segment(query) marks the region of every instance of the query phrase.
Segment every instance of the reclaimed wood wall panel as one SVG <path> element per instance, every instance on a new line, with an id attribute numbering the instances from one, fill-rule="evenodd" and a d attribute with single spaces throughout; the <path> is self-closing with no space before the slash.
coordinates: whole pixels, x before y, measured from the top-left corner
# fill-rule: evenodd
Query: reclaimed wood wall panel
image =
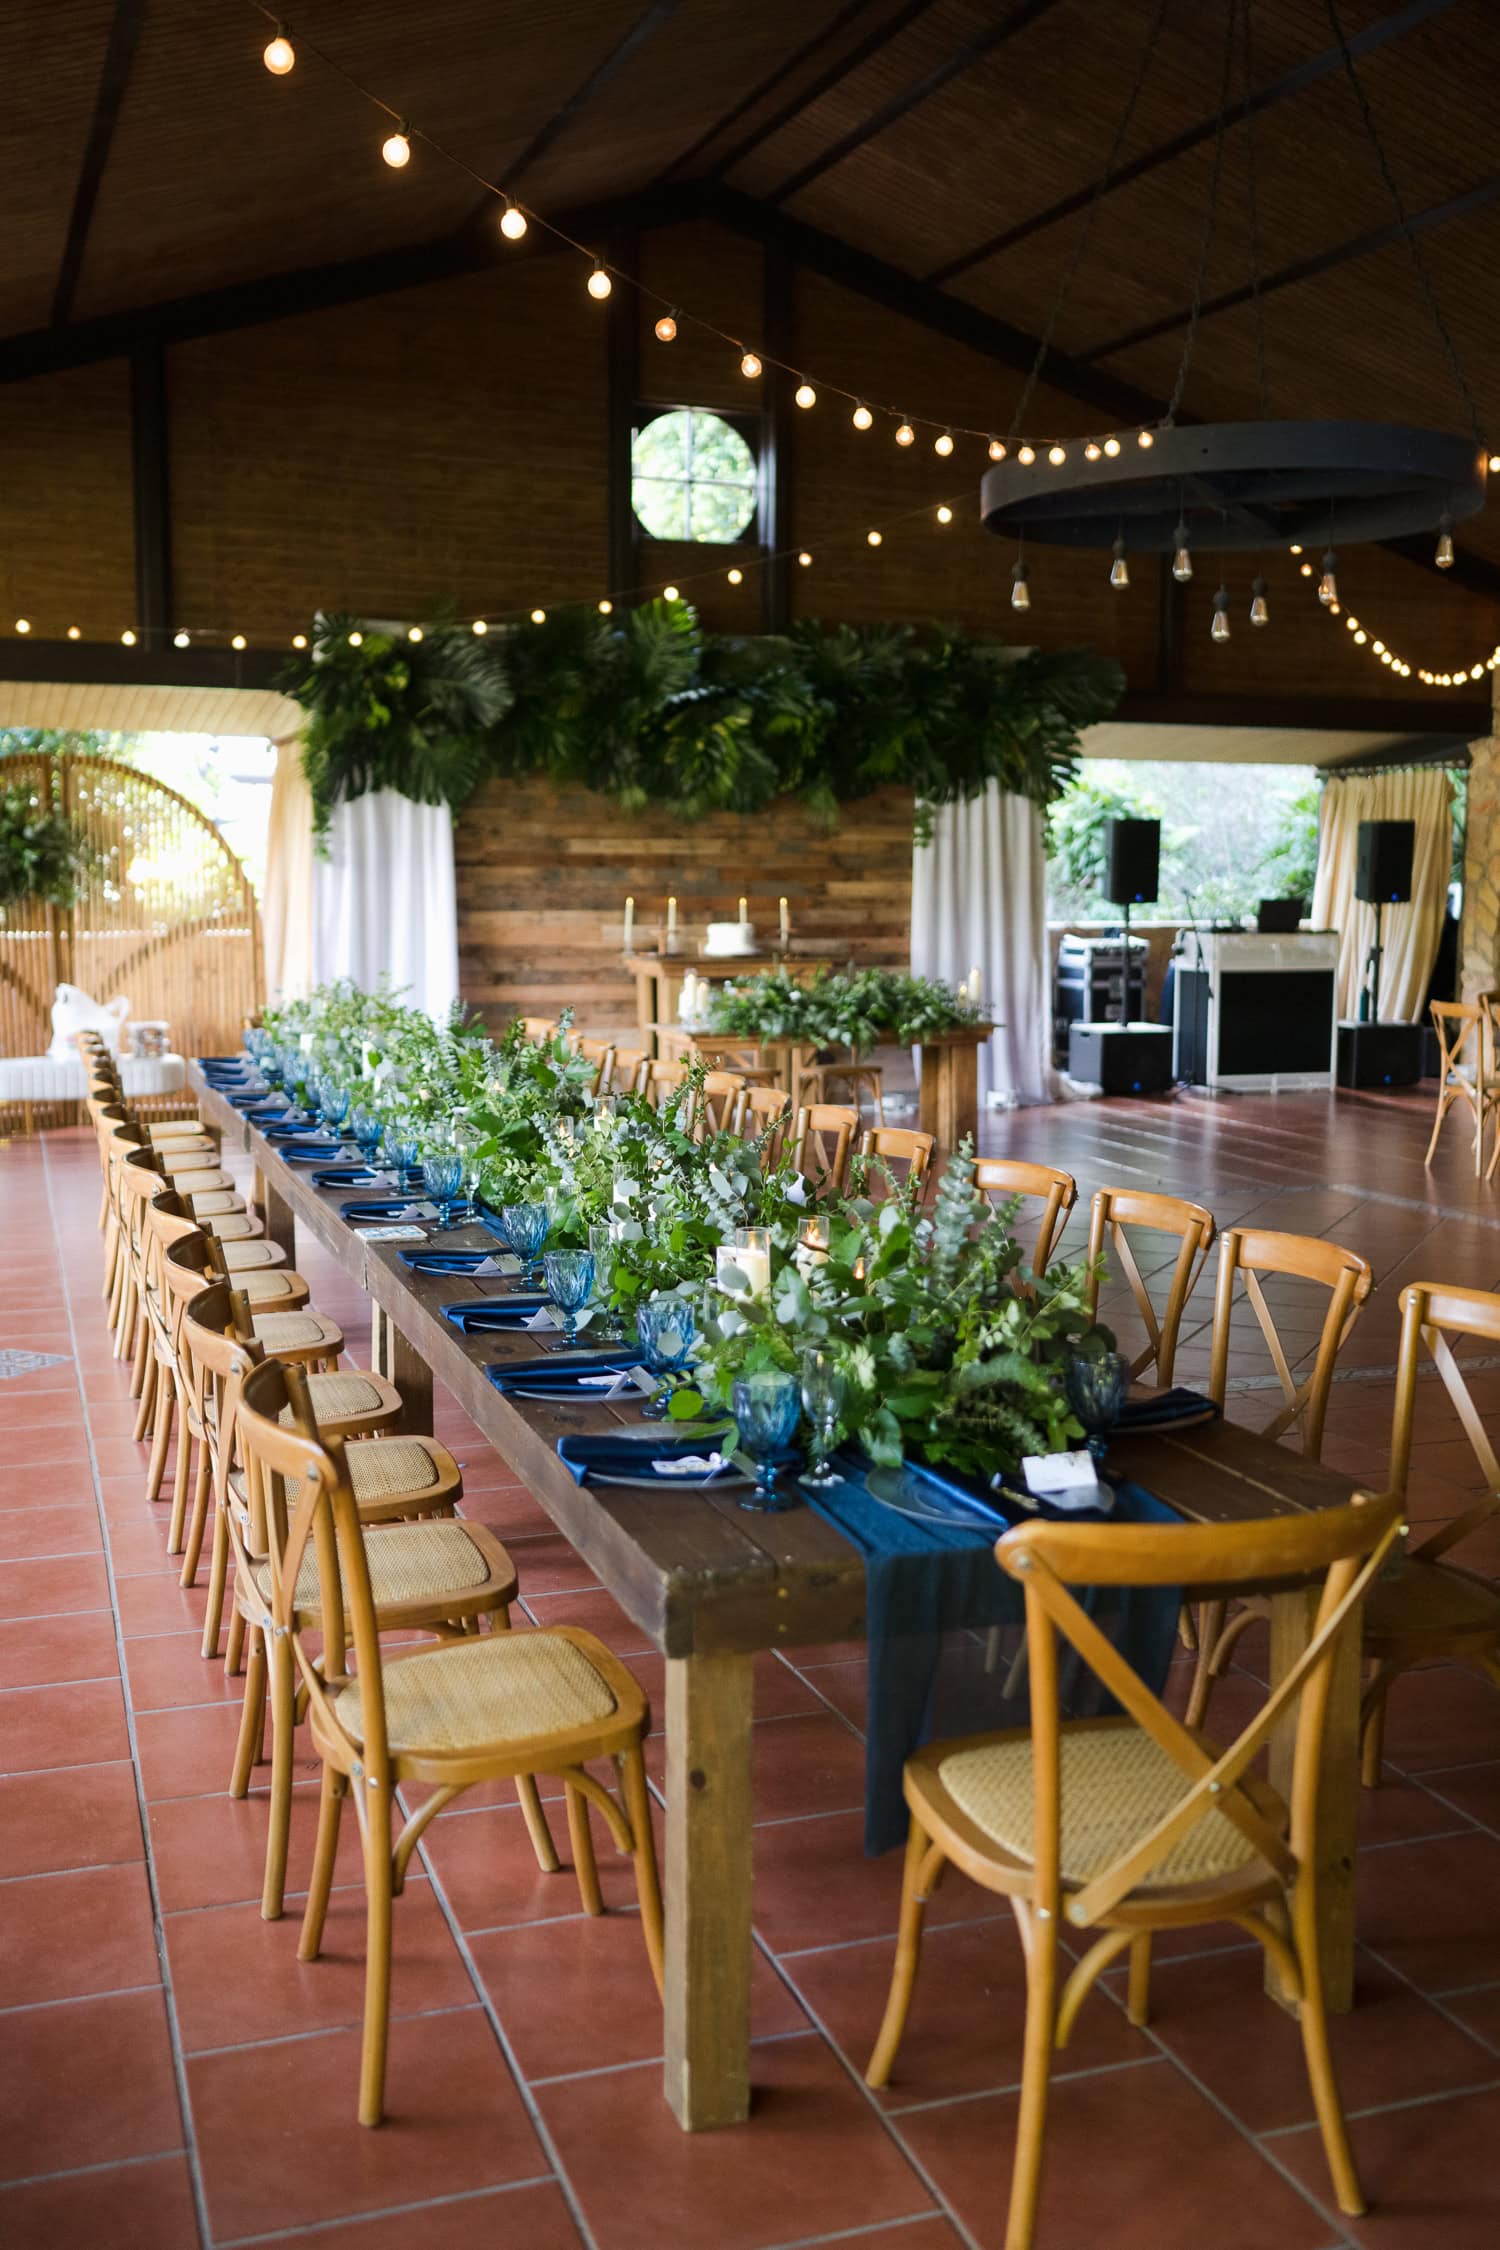
<path id="1" fill-rule="evenodd" d="M 650 936 L 668 895 L 674 893 L 690 957 L 707 920 L 733 918 L 740 894 L 748 896 L 750 918 L 768 935 L 776 931 L 779 896 L 788 896 L 794 938 L 863 963 L 904 967 L 910 958 L 912 793 L 892 788 L 842 808 L 836 828 L 822 828 L 797 800 L 782 799 L 763 816 L 720 815 L 688 825 L 656 809 L 630 816 L 604 796 L 535 782 L 488 784 L 468 805 L 455 827 L 461 994 L 498 1029 L 516 1013 L 550 1016 L 571 1004 L 580 1029 L 622 1035 L 634 1025 L 633 985 L 620 963 L 624 898 L 635 896 L 638 937 Z"/>

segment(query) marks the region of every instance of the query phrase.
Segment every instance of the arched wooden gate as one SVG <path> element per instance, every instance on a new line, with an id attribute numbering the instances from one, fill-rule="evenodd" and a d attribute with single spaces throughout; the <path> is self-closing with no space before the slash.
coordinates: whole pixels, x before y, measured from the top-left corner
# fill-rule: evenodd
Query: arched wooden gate
<path id="1" fill-rule="evenodd" d="M 82 753 L 22 753 L 0 758 L 0 787 L 30 786 L 37 799 L 78 820 L 94 849 L 95 865 L 75 906 L 67 911 L 19 901 L 0 923 L 0 1052 L 10 1055 L 44 1054 L 51 1041 L 50 1007 L 58 981 L 72 982 L 102 1002 L 122 993 L 130 997 L 132 1019 L 163 1019 L 169 1024 L 175 1049 L 184 1054 L 225 1052 L 237 1047 L 242 1019 L 262 1002 L 262 954 L 256 900 L 242 865 L 209 819 L 173 789 L 125 763 Z"/>

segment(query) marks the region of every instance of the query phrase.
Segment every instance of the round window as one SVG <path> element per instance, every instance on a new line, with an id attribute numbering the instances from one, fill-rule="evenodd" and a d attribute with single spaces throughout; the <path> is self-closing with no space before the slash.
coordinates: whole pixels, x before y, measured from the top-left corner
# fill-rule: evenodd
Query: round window
<path id="1" fill-rule="evenodd" d="M 753 452 L 740 431 L 722 417 L 701 409 L 680 408 L 662 412 L 635 432 L 632 454 L 632 497 L 635 514 L 646 534 L 657 539 L 726 544 L 740 539 L 755 518 L 757 499 L 757 465 Z"/>

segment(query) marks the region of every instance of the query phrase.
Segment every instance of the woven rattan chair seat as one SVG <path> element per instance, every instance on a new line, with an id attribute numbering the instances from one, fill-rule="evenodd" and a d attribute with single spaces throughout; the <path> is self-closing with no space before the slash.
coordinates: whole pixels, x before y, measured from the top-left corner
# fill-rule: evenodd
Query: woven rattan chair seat
<path id="1" fill-rule="evenodd" d="M 311 1311 L 257 1315 L 253 1321 L 254 1334 L 270 1356 L 289 1350 L 321 1345 L 333 1348 L 342 1346 L 342 1331 L 333 1323 Z"/>
<path id="2" fill-rule="evenodd" d="M 383 1671 L 388 1740 L 393 1755 L 473 1751 L 488 1745 L 513 1745 L 601 1722 L 616 1709 L 614 1695 L 580 1649 L 561 1636 L 539 1632 L 493 1634 L 390 1662 Z M 360 1683 L 357 1679 L 341 1692 L 334 1707 L 340 1726 L 356 1744 L 364 1739 Z M 387 1533 L 369 1535 L 370 1548 Z"/>
<path id="3" fill-rule="evenodd" d="M 238 1199 L 230 1196 L 205 1196 L 195 1201 L 194 1216 L 205 1232 L 226 1243 L 256 1239 L 256 1223 L 245 1211 Z"/>
<path id="4" fill-rule="evenodd" d="M 312 1410 L 319 1422 L 328 1422 L 377 1411 L 384 1402 L 381 1390 L 368 1376 L 355 1372 L 309 1376 L 308 1387 Z M 291 1408 L 286 1408 L 279 1417 L 284 1425 L 291 1426 L 294 1419 Z"/>
<path id="5" fill-rule="evenodd" d="M 1133 1843 L 1182 1800 L 1190 1785 L 1185 1774 L 1146 1733 L 1137 1728 L 1105 1725 L 1072 1729 L 1061 1735 L 1061 1874 L 1065 1883 L 1082 1884 L 1123 1857 Z M 1024 1862 L 1033 1856 L 1034 1779 L 1031 1737 L 1023 1736 L 955 1751 L 940 1761 L 938 1776 L 959 1809 L 995 1843 Z M 1235 1825 L 1215 1810 L 1202 1817 L 1153 1868 L 1140 1889 L 1199 1882 L 1254 1865 L 1258 1857 Z"/>
<path id="6" fill-rule="evenodd" d="M 253 1273 L 254 1278 L 250 1286 L 251 1302 L 258 1307 L 270 1305 L 274 1300 L 295 1295 L 307 1287 L 301 1276 L 288 1270 L 260 1269 L 258 1261 L 241 1262 L 226 1254 L 226 1264 L 232 1273 Z"/>
<path id="7" fill-rule="evenodd" d="M 218 1236 L 224 1246 L 225 1263 L 230 1273 L 256 1272 L 280 1265 L 283 1254 L 278 1247 L 262 1238 L 246 1239 Z M 209 1224 L 204 1231 L 217 1234 L 217 1230 Z"/>
<path id="8" fill-rule="evenodd" d="M 206 1192 L 233 1190 L 234 1185 L 231 1175 L 219 1169 L 188 1168 L 179 1170 L 169 1170 L 170 1185 L 175 1192 L 195 1195 Z"/>
<path id="9" fill-rule="evenodd" d="M 490 1570 L 485 1554 L 462 1523 L 455 1520 L 377 1528 L 366 1532 L 364 1539 L 376 1607 L 434 1601 L 446 1596 L 470 1593 L 490 1582 Z M 306 1617 L 321 1607 L 316 1553 L 310 1544 L 301 1559 L 295 1592 L 297 1608 Z M 266 1561 L 251 1565 L 260 1594 L 269 1602 L 271 1595 L 271 1565 Z"/>
<path id="10" fill-rule="evenodd" d="M 357 1503 L 369 1503 L 417 1496 L 441 1483 L 452 1456 L 440 1460 L 420 1438 L 400 1437 L 368 1439 L 350 1447 L 346 1455 L 352 1489 Z M 232 1470 L 228 1481 L 240 1504 L 245 1504 L 246 1490 L 243 1470 Z"/>

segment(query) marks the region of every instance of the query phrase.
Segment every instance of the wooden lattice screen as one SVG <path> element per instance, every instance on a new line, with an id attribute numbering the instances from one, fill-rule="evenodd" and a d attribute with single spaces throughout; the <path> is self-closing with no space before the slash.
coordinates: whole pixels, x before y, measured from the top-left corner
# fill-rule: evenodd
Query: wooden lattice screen
<path id="1" fill-rule="evenodd" d="M 262 955 L 256 901 L 243 867 L 209 819 L 178 793 L 148 774 L 109 758 L 64 752 L 0 757 L 0 786 L 31 786 L 39 799 L 79 820 L 94 848 L 96 865 L 83 895 L 71 910 L 59 911 L 35 902 L 16 904 L 0 923 L 0 1052 L 10 1056 L 43 1054 L 51 1044 L 51 1001 L 58 981 L 75 983 L 101 1002 L 128 994 L 132 1018 L 166 1020 L 177 1052 L 188 1054 L 225 1052 L 237 1047 L 242 1019 L 262 1002 Z"/>

